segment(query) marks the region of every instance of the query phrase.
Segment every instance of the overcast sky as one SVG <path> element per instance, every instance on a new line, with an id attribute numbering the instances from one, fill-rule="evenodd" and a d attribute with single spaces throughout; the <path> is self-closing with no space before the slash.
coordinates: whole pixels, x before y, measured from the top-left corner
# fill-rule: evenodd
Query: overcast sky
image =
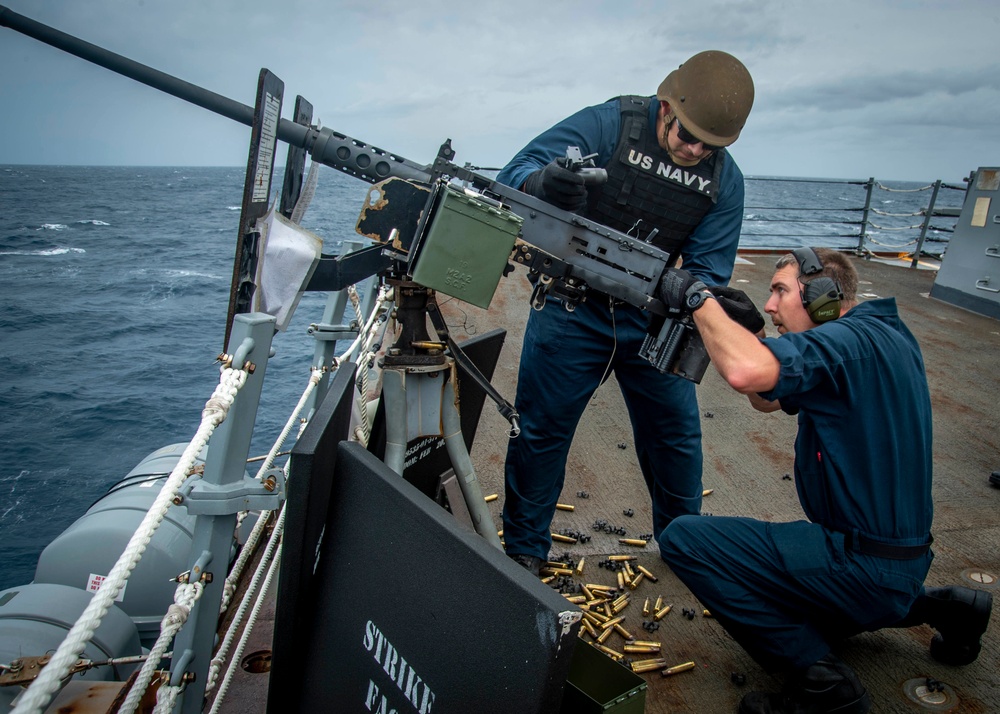
<path id="1" fill-rule="evenodd" d="M 296 94 L 309 99 L 321 124 L 419 163 L 431 163 L 441 142 L 451 137 L 457 163 L 500 167 L 534 135 L 578 109 L 624 93 L 651 94 L 669 71 L 698 51 L 718 48 L 741 58 L 755 79 L 756 101 L 743 135 L 731 150 L 745 174 L 958 182 L 977 166 L 1000 166 L 1000 3 L 995 0 L 688 0 L 576 0 L 498 0 L 492 3 L 427 0 L 0 0 L 10 10 L 248 105 L 253 105 L 259 68 L 267 67 L 286 83 L 283 116 L 289 119 Z M 7 28 L 0 28 L 0 164 L 246 165 L 249 129 L 77 58 Z"/>

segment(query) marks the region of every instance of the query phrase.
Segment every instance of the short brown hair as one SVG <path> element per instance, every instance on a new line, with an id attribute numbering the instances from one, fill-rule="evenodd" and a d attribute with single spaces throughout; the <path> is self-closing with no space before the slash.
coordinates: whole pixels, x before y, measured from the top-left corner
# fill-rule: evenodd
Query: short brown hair
<path id="1" fill-rule="evenodd" d="M 831 278 L 839 284 L 845 303 L 856 303 L 858 282 L 858 274 L 852 262 L 845 253 L 826 248 L 813 248 L 823 267 L 822 272 L 802 280 L 803 284 L 820 275 Z M 790 253 L 782 256 L 776 263 L 776 269 L 781 269 L 790 265 L 798 265 L 798 260 L 794 254 Z"/>

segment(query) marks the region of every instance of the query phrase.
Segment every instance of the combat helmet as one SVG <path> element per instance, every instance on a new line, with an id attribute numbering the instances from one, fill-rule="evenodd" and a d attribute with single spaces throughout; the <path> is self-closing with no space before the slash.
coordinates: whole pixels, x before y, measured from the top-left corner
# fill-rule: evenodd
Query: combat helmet
<path id="1" fill-rule="evenodd" d="M 754 96 L 754 88 L 751 76 L 741 61 L 726 52 L 710 50 L 696 54 L 669 74 L 658 87 L 657 96 L 659 100 L 668 102 L 684 128 L 707 144 L 718 146 L 729 146 L 738 138 L 752 107 Z"/>

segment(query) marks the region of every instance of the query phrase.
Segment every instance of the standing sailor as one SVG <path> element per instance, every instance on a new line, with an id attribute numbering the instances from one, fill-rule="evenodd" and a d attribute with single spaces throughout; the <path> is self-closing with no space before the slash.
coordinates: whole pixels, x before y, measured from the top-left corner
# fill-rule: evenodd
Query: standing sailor
<path id="1" fill-rule="evenodd" d="M 518 153 L 498 176 L 498 180 L 565 210 L 575 212 L 661 248 L 709 285 L 726 285 L 732 275 L 743 216 L 744 185 L 741 171 L 725 148 L 737 140 L 749 114 L 754 96 L 753 80 L 743 63 L 723 51 L 704 51 L 692 57 L 664 79 L 654 97 L 624 96 L 581 110 L 542 133 Z M 676 516 L 701 512 L 702 462 L 700 418 L 694 383 L 672 374 L 663 374 L 638 355 L 649 324 L 647 312 L 590 290 L 574 311 L 568 311 L 556 297 L 548 296 L 543 309 L 530 313 L 522 347 L 515 406 L 521 417 L 521 435 L 509 443 L 505 469 L 506 493 L 503 517 L 506 552 L 535 574 L 550 552 L 550 523 L 564 482 L 567 457 L 579 419 L 595 391 L 614 371 L 629 412 L 639 464 L 652 500 L 653 532 L 658 535 Z M 583 176 L 566 167 L 567 147 L 578 147 L 583 156 L 596 155 L 596 165 L 607 169 L 608 181 L 599 187 L 585 187 Z"/>

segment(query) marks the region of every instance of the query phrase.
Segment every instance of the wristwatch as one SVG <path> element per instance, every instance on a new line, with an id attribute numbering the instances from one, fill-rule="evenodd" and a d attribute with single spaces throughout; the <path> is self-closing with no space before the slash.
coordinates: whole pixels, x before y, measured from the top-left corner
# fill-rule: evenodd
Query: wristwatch
<path id="1" fill-rule="evenodd" d="M 702 306 L 707 299 L 712 298 L 714 299 L 715 295 L 704 289 L 689 294 L 686 299 L 686 304 L 691 313 L 693 313 Z"/>

